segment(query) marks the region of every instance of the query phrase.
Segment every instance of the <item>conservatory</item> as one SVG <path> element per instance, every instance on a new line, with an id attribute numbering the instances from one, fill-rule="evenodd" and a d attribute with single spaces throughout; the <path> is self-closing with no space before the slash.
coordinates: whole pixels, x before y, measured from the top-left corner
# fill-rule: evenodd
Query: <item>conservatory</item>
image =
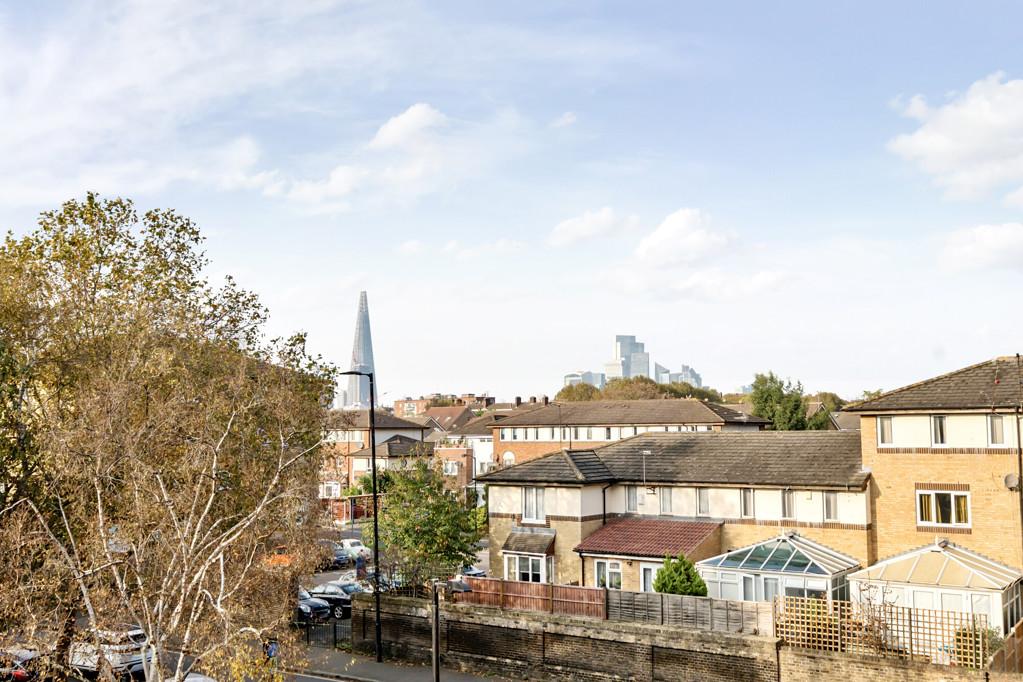
<path id="1" fill-rule="evenodd" d="M 716 598 L 751 601 L 773 601 L 778 595 L 837 600 L 848 599 L 847 575 L 860 566 L 856 560 L 791 532 L 787 532 L 781 536 L 697 562 L 696 566 L 708 589 L 708 596 Z"/>
<path id="2" fill-rule="evenodd" d="M 848 576 L 853 601 L 869 601 L 921 609 L 946 611 L 985 616 L 989 625 L 1004 634 L 1021 619 L 1021 584 L 1023 577 L 1019 571 L 994 561 L 968 549 L 942 539 L 934 543 L 884 560 Z"/>

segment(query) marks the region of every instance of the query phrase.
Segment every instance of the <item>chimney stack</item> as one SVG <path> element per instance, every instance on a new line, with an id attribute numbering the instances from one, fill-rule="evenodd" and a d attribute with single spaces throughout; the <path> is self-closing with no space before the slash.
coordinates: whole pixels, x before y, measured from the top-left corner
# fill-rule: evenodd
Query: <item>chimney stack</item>
<path id="1" fill-rule="evenodd" d="M 517 396 L 516 396 L 514 400 L 514 403 L 515 407 L 520 407 L 522 403 L 522 401 L 521 397 Z"/>
<path id="2" fill-rule="evenodd" d="M 543 405 L 546 406 L 549 404 L 549 400 L 548 396 L 544 395 L 542 399 Z"/>

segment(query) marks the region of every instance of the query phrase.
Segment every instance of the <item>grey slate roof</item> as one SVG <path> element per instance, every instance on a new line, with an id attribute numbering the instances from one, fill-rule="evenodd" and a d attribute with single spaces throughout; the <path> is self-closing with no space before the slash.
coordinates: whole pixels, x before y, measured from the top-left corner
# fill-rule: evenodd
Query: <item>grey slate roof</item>
<path id="1" fill-rule="evenodd" d="M 329 417 L 329 428 L 337 430 L 351 430 L 358 429 L 365 430 L 369 428 L 369 409 L 361 410 L 332 410 Z M 426 430 L 427 427 L 377 409 L 375 415 L 375 429 L 405 429 Z"/>
<path id="2" fill-rule="evenodd" d="M 381 458 L 398 458 L 414 456 L 432 456 L 436 445 L 432 442 L 416 440 L 402 435 L 396 435 L 376 445 L 376 457 Z M 369 457 L 370 447 L 351 453 L 351 457 Z"/>
<path id="3" fill-rule="evenodd" d="M 598 482 L 750 485 L 786 487 L 847 488 L 862 489 L 869 477 L 862 467 L 859 433 L 854 431 L 777 431 L 732 432 L 725 431 L 693 433 L 649 433 L 626 439 L 588 452 L 585 461 L 581 451 L 564 451 L 478 476 L 484 483 L 550 483 L 577 484 Z M 591 456 L 605 465 L 607 477 L 588 460 Z"/>
<path id="4" fill-rule="evenodd" d="M 524 414 L 511 416 L 501 421 L 500 426 L 611 425 L 696 424 L 752 423 L 765 424 L 769 422 L 758 417 L 748 416 L 728 407 L 693 399 L 652 399 L 648 400 L 564 402 L 539 408 Z"/>
<path id="5" fill-rule="evenodd" d="M 545 555 L 551 553 L 555 537 L 555 532 L 533 532 L 529 530 L 520 529 L 511 531 L 502 547 L 503 551 L 508 552 Z"/>
<path id="6" fill-rule="evenodd" d="M 1021 403 L 1020 371 L 1015 357 L 999 357 L 887 392 L 877 398 L 845 406 L 842 411 L 859 412 L 876 412 L 909 410 L 962 409 L 985 409 L 1014 407 Z"/>

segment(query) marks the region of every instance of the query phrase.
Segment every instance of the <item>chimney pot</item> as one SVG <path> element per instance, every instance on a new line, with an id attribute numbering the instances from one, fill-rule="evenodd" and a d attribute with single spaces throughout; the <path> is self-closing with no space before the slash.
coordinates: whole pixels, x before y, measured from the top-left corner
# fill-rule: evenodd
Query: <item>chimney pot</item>
<path id="1" fill-rule="evenodd" d="M 549 404 L 549 399 L 547 396 L 543 396 L 543 405 L 546 406 Z"/>
<path id="2" fill-rule="evenodd" d="M 521 397 L 517 396 L 516 396 L 514 400 L 514 403 L 516 407 L 517 407 L 521 406 L 522 402 L 522 401 Z"/>

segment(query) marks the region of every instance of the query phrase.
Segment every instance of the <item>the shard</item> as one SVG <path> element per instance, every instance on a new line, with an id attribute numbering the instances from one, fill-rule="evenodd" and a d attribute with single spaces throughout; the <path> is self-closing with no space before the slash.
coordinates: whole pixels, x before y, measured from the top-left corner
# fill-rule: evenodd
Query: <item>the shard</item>
<path id="1" fill-rule="evenodd" d="M 356 321 L 355 333 L 350 370 L 364 372 L 374 372 L 374 363 L 367 297 L 366 291 L 362 291 L 360 295 Z M 349 385 L 346 398 L 346 403 L 348 407 L 367 408 L 370 404 L 369 377 L 352 375 L 349 379 Z"/>

